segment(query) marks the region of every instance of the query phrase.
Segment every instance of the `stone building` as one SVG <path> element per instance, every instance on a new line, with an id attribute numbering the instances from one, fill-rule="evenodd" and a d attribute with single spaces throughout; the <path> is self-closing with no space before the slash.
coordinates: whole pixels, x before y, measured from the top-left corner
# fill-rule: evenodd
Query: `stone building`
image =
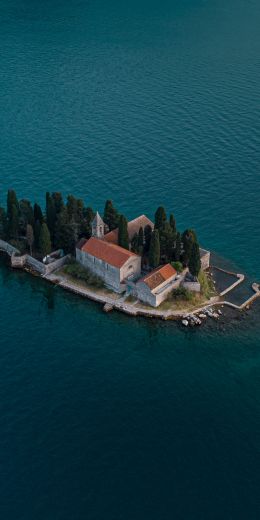
<path id="1" fill-rule="evenodd" d="M 139 299 L 143 302 L 155 307 L 159 305 L 168 297 L 170 292 L 178 287 L 180 283 L 180 279 L 177 278 L 177 273 L 175 269 L 170 264 L 166 264 L 154 270 L 150 273 L 137 281 L 136 286 L 136 294 Z"/>
<path id="2" fill-rule="evenodd" d="M 154 225 L 152 221 L 147 217 L 144 215 L 142 215 L 129 222 L 127 227 L 128 229 L 129 242 L 131 242 L 135 234 L 139 232 L 140 228 L 144 230 L 147 225 L 149 225 L 153 231 Z M 105 233 L 104 239 L 106 242 L 110 242 L 116 244 L 118 244 L 118 228 L 116 229 L 111 231 L 106 234 Z"/>
<path id="3" fill-rule="evenodd" d="M 76 245 L 76 259 L 80 263 L 94 274 L 102 279 L 107 286 L 118 292 L 123 292 L 126 288 L 125 284 L 127 280 L 136 280 L 141 275 L 141 257 L 132 252 L 125 249 L 113 243 L 104 241 L 105 224 L 99 214 L 97 213 L 92 223 L 92 237 L 88 240 L 83 239 Z"/>
<path id="4" fill-rule="evenodd" d="M 92 236 L 101 239 L 103 239 L 105 234 L 105 224 L 98 212 L 97 212 L 92 223 Z"/>

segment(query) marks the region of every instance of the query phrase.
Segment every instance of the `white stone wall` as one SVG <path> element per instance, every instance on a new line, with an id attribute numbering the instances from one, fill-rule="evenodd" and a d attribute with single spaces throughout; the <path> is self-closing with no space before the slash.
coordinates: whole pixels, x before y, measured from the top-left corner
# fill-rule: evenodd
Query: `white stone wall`
<path id="1" fill-rule="evenodd" d="M 199 282 L 194 282 L 184 281 L 182 284 L 183 287 L 188 290 L 192 292 L 196 292 L 199 293 L 201 289 L 201 286 Z"/>
<path id="2" fill-rule="evenodd" d="M 6 252 L 7 253 L 11 256 L 12 254 L 17 253 L 19 254 L 20 252 L 19 250 L 10 244 L 0 239 L 0 248 L 1 250 Z"/>
<path id="3" fill-rule="evenodd" d="M 78 262 L 88 269 L 94 274 L 98 276 L 108 285 L 112 287 L 116 291 L 120 290 L 120 269 L 110 265 L 101 260 L 100 260 L 85 252 L 78 249 L 76 249 L 76 258 Z"/>
<path id="4" fill-rule="evenodd" d="M 202 270 L 205 270 L 209 268 L 210 266 L 210 251 L 208 251 L 204 249 L 200 248 L 200 254 L 201 266 Z"/>
<path id="5" fill-rule="evenodd" d="M 160 287 L 153 291 L 143 282 L 138 282 L 136 285 L 138 298 L 143 302 L 155 307 L 159 306 L 168 297 L 170 293 L 180 285 L 182 279 L 180 278 L 176 280 L 174 275 L 172 278 L 160 286 Z"/>
<path id="6" fill-rule="evenodd" d="M 136 277 L 140 276 L 141 270 L 141 257 L 135 256 L 128 259 L 121 269 L 113 266 L 83 251 L 76 249 L 76 258 L 78 262 L 88 269 L 94 274 L 100 277 L 104 281 L 106 285 L 110 286 L 116 291 L 121 291 L 120 283 L 124 281 L 128 276 L 133 275 Z"/>
<path id="7" fill-rule="evenodd" d="M 129 258 L 127 262 L 123 265 L 120 271 L 120 279 L 121 281 L 125 280 L 130 277 L 133 279 L 140 277 L 141 273 L 141 257 L 139 256 L 134 256 Z"/>

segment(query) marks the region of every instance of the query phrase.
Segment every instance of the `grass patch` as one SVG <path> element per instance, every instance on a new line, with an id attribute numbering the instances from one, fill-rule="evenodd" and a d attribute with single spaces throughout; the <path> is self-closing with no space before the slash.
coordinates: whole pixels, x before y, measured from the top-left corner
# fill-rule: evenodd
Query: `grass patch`
<path id="1" fill-rule="evenodd" d="M 129 295 L 125 298 L 125 302 L 128 303 L 134 303 L 137 299 L 137 298 L 133 296 L 131 294 Z"/>
<path id="2" fill-rule="evenodd" d="M 201 270 L 198 276 L 198 279 L 201 286 L 201 293 L 206 299 L 210 299 L 212 297 L 217 295 L 214 285 L 214 284 L 208 273 L 205 273 L 207 272 Z"/>

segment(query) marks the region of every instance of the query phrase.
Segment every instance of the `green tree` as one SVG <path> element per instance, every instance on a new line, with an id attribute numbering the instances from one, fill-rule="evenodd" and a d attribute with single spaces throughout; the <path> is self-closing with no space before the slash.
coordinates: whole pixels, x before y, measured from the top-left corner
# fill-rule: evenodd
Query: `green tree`
<path id="1" fill-rule="evenodd" d="M 181 235 L 180 232 L 177 232 L 176 240 L 175 244 L 174 253 L 174 257 L 177 262 L 179 262 L 181 257 L 182 249 Z"/>
<path id="2" fill-rule="evenodd" d="M 18 210 L 16 205 L 13 205 L 11 209 L 10 215 L 11 215 L 8 220 L 8 238 L 12 238 L 16 239 L 18 237 L 19 227 L 19 210 Z"/>
<path id="3" fill-rule="evenodd" d="M 80 234 L 81 236 L 86 238 L 90 238 L 92 233 L 92 229 L 91 225 L 94 218 L 95 214 L 92 208 L 90 207 L 88 207 L 83 209 L 83 218 L 81 222 L 80 230 Z"/>
<path id="4" fill-rule="evenodd" d="M 4 240 L 6 238 L 7 222 L 7 217 L 6 212 L 4 208 L 0 207 L 0 239 Z"/>
<path id="5" fill-rule="evenodd" d="M 52 198 L 54 202 L 56 213 L 57 215 L 61 212 L 64 207 L 64 204 L 62 194 L 59 192 L 55 192 L 53 193 L 52 194 Z"/>
<path id="6" fill-rule="evenodd" d="M 34 242 L 34 233 L 33 228 L 31 224 L 27 224 L 26 231 L 26 240 L 28 245 L 30 249 L 30 254 L 32 257 L 32 249 Z"/>
<path id="7" fill-rule="evenodd" d="M 19 203 L 16 194 L 17 193 L 13 190 L 8 190 L 7 199 L 7 239 L 13 238 L 17 238 L 18 237 L 19 227 Z"/>
<path id="8" fill-rule="evenodd" d="M 160 245 L 160 252 L 161 260 L 162 264 L 163 262 L 167 263 L 173 259 L 173 253 L 174 247 L 175 237 L 173 229 L 169 223 L 169 222 L 165 221 L 159 233 Z"/>
<path id="9" fill-rule="evenodd" d="M 39 240 L 39 249 L 43 257 L 50 253 L 51 251 L 51 240 L 50 233 L 48 227 L 46 223 L 41 224 L 41 228 Z"/>
<path id="10" fill-rule="evenodd" d="M 50 232 L 51 238 L 52 242 L 53 241 L 55 232 L 56 218 L 57 220 L 56 209 L 55 204 L 53 198 L 48 191 L 46 194 L 46 219 L 48 228 Z"/>
<path id="11" fill-rule="evenodd" d="M 139 234 L 135 233 L 132 239 L 131 244 L 131 249 L 134 253 L 138 253 L 139 242 L 138 235 Z"/>
<path id="12" fill-rule="evenodd" d="M 155 225 L 154 227 L 160 231 L 163 227 L 167 219 L 166 213 L 164 207 L 160 206 L 156 211 L 155 216 Z"/>
<path id="13" fill-rule="evenodd" d="M 35 223 L 34 228 L 34 244 L 37 251 L 39 248 L 39 242 L 41 230 L 41 227 L 42 225 L 38 219 Z"/>
<path id="14" fill-rule="evenodd" d="M 41 225 L 42 224 L 44 219 L 43 218 L 43 214 L 40 206 L 36 203 L 35 202 L 33 210 L 34 216 L 34 222 L 37 223 L 35 222 L 39 221 Z"/>
<path id="15" fill-rule="evenodd" d="M 173 231 L 174 236 L 176 236 L 177 232 L 176 225 L 176 221 L 173 214 L 170 214 L 169 222 L 171 227 Z"/>
<path id="16" fill-rule="evenodd" d="M 119 225 L 119 215 L 117 210 L 115 209 L 111 200 L 107 200 L 105 204 L 104 214 L 103 218 L 104 222 L 108 227 L 110 231 L 116 229 Z"/>
<path id="17" fill-rule="evenodd" d="M 13 190 L 8 190 L 7 197 L 7 218 L 10 220 L 12 217 L 13 207 L 15 206 L 17 210 L 18 213 L 19 211 L 19 203 L 16 194 L 17 193 Z"/>
<path id="18" fill-rule="evenodd" d="M 195 231 L 191 229 L 186 229 L 188 230 L 185 230 L 182 236 L 183 251 L 182 258 L 182 263 L 187 266 L 188 265 L 191 254 L 193 243 L 197 241 L 197 239 Z"/>
<path id="19" fill-rule="evenodd" d="M 152 234 L 150 245 L 149 254 L 149 261 L 150 267 L 154 268 L 158 267 L 158 266 L 160 262 L 160 246 L 159 233 L 157 229 L 155 229 Z"/>
<path id="20" fill-rule="evenodd" d="M 69 219 L 72 221 L 80 223 L 82 221 L 83 217 L 84 204 L 82 200 L 80 199 L 75 198 L 72 194 L 67 197 L 67 207 Z"/>
<path id="21" fill-rule="evenodd" d="M 148 224 L 147 224 L 144 229 L 144 250 L 146 254 L 149 251 L 151 239 L 152 233 L 152 227 Z"/>
<path id="22" fill-rule="evenodd" d="M 138 237 L 138 254 L 142 256 L 144 248 L 144 231 L 142 227 L 139 228 Z"/>
<path id="23" fill-rule="evenodd" d="M 129 249 L 129 245 L 128 228 L 128 224 L 126 218 L 122 215 L 121 214 L 119 219 L 118 234 L 118 245 L 126 249 Z"/>
<path id="24" fill-rule="evenodd" d="M 199 245 L 197 241 L 194 241 L 192 245 L 191 252 L 188 265 L 190 273 L 195 277 L 198 277 L 201 268 L 201 264 L 200 255 Z"/>
<path id="25" fill-rule="evenodd" d="M 75 246 L 77 241 L 79 237 L 79 229 L 78 224 L 73 221 L 70 221 L 67 208 L 65 206 L 59 214 L 57 220 L 55 230 L 54 241 L 55 247 L 61 248 L 67 253 L 73 253 L 75 250 Z"/>
<path id="26" fill-rule="evenodd" d="M 19 232 L 24 235 L 26 235 L 27 224 L 28 225 L 29 223 L 32 227 L 34 224 L 34 213 L 30 201 L 26 200 L 27 199 L 22 199 L 19 204 Z"/>

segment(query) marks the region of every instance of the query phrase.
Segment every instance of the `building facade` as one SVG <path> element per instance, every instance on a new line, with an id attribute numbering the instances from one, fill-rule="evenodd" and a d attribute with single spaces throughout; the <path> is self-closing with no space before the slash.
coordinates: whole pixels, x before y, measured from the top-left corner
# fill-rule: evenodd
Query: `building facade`
<path id="1" fill-rule="evenodd" d="M 95 237 L 93 237 L 77 245 L 76 250 L 76 260 L 80 263 L 94 274 L 102 279 L 107 286 L 117 292 L 122 292 L 125 288 L 125 284 L 127 280 L 134 280 L 140 277 L 141 269 L 141 257 L 114 244 L 104 242 L 104 241 Z"/>
<path id="2" fill-rule="evenodd" d="M 156 269 L 144 277 L 139 280 L 136 284 L 136 294 L 139 300 L 152 306 L 155 307 L 159 306 L 169 295 L 172 291 L 178 287 L 180 283 L 180 280 L 177 276 L 177 272 L 170 264 L 166 264 Z"/>

